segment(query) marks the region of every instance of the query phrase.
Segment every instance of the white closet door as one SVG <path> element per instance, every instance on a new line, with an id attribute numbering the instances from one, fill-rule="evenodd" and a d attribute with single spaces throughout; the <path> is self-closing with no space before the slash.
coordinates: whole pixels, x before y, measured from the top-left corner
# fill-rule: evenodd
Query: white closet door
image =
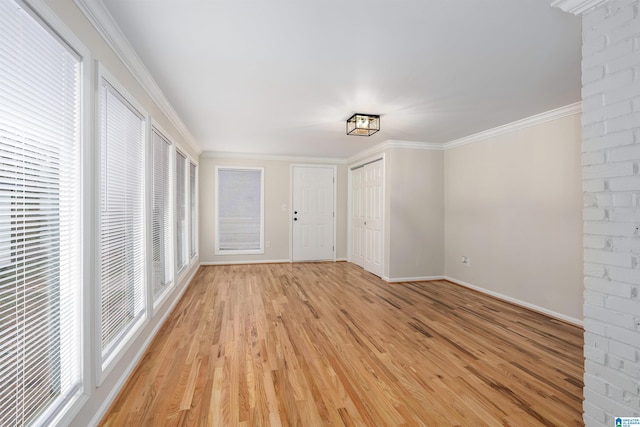
<path id="1" fill-rule="evenodd" d="M 352 201 L 351 224 L 351 261 L 355 264 L 376 275 L 383 276 L 383 232 L 384 214 L 383 197 L 384 171 L 382 159 L 355 169 L 351 170 L 351 191 Z"/>
<path id="2" fill-rule="evenodd" d="M 382 160 L 368 164 L 364 168 L 365 217 L 364 225 L 365 233 L 365 247 L 364 268 L 375 275 L 382 276 L 383 272 L 383 250 L 382 246 L 383 212 L 383 189 L 384 181 Z"/>

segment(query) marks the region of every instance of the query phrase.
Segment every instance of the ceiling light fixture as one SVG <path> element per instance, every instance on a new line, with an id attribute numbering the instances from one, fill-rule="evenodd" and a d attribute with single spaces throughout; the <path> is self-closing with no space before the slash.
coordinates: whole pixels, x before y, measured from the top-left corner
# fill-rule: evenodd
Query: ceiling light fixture
<path id="1" fill-rule="evenodd" d="M 346 123 L 346 131 L 347 135 L 370 136 L 379 131 L 380 129 L 380 116 L 368 114 L 356 113 L 349 118 Z"/>

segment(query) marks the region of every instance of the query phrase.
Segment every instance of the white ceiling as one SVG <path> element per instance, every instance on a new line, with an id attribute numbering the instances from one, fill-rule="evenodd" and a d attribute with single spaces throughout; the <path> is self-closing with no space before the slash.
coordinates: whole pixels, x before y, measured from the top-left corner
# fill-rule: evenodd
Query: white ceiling
<path id="1" fill-rule="evenodd" d="M 123 0 L 101 0 L 202 149 L 208 151 L 332 157 L 348 157 L 382 141 L 393 140 L 444 143 L 580 100 L 581 19 L 550 6 L 547 0 Z M 381 132 L 371 137 L 345 136 L 345 120 L 354 112 L 381 114 Z"/>

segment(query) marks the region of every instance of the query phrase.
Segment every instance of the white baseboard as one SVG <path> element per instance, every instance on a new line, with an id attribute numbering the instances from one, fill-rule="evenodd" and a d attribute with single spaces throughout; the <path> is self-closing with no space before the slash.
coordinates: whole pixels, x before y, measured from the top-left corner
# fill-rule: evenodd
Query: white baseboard
<path id="1" fill-rule="evenodd" d="M 514 304 L 543 314 L 583 328 L 583 321 L 548 309 L 493 291 L 444 275 L 444 279 L 457 284 L 480 292 Z"/>
<path id="2" fill-rule="evenodd" d="M 279 260 L 258 260 L 236 261 L 231 261 L 209 262 L 201 262 L 200 264 L 201 266 L 220 265 L 232 265 L 255 264 L 265 264 L 288 263 L 292 262 L 288 259 L 281 259 Z"/>
<path id="3" fill-rule="evenodd" d="M 179 289 L 178 293 L 174 299 L 170 306 L 160 320 L 158 321 L 140 349 L 124 371 L 90 422 L 89 426 L 97 426 L 100 421 L 121 390 L 125 383 L 127 381 L 158 332 L 172 312 L 178 302 L 181 298 L 196 274 L 200 268 L 197 264 L 188 278 Z"/>
<path id="4" fill-rule="evenodd" d="M 384 276 L 382 278 L 385 282 L 392 283 L 410 282 L 419 281 L 427 281 L 442 280 L 446 278 L 443 276 L 428 276 L 414 277 L 392 278 Z"/>

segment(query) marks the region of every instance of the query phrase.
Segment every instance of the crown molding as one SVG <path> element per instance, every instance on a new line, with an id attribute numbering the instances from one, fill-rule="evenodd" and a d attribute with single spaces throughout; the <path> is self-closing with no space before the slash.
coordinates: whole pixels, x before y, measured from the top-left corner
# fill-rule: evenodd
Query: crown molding
<path id="1" fill-rule="evenodd" d="M 601 5 L 607 2 L 609 0 L 553 0 L 550 6 L 559 8 L 564 11 L 576 15 L 581 15 L 588 11 Z"/>
<path id="2" fill-rule="evenodd" d="M 474 143 L 480 142 L 490 138 L 541 124 L 568 116 L 581 113 L 583 105 L 579 102 L 545 112 L 501 126 L 448 142 L 444 144 L 444 149 L 447 150 Z"/>
<path id="3" fill-rule="evenodd" d="M 182 120 L 174 109 L 141 60 L 101 0 L 75 0 L 76 4 L 102 37 L 116 54 L 170 121 L 182 136 L 191 149 L 198 155 L 203 151 L 195 140 Z"/>
<path id="4" fill-rule="evenodd" d="M 361 151 L 346 159 L 347 163 L 350 164 L 379 153 L 391 148 L 399 148 L 416 149 L 438 151 L 444 150 L 444 144 L 423 142 L 394 140 L 387 140 L 362 151 Z"/>
<path id="5" fill-rule="evenodd" d="M 285 161 L 295 162 L 318 163 L 346 164 L 347 160 L 345 158 L 325 157 L 299 156 L 262 154 L 244 153 L 213 151 L 205 151 L 201 153 L 201 158 L 224 158 L 237 159 L 260 160 Z"/>

